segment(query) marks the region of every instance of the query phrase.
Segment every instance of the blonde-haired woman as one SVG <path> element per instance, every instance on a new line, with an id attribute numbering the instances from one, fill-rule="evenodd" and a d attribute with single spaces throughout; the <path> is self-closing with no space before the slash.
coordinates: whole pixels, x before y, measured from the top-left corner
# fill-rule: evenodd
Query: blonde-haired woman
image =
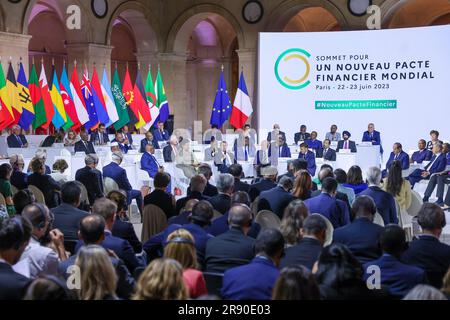
<path id="1" fill-rule="evenodd" d="M 137 283 L 135 296 L 133 296 L 133 300 L 184 300 L 188 298 L 188 293 L 184 284 L 182 274 L 183 276 L 183 268 L 177 260 L 163 258 L 154 260 L 150 264 L 141 275 Z"/>
<path id="2" fill-rule="evenodd" d="M 117 300 L 116 292 L 117 282 L 118 281 L 115 270 L 108 254 L 105 249 L 97 245 L 89 245 L 81 248 L 74 264 L 79 267 L 81 279 L 81 286 L 78 295 L 80 300 Z"/>
<path id="3" fill-rule="evenodd" d="M 198 267 L 195 245 L 195 241 L 190 232 L 184 229 L 178 229 L 170 234 L 167 239 L 167 244 L 164 250 L 164 257 L 177 260 L 183 266 L 183 279 L 191 298 L 196 298 L 207 294 L 206 283 L 202 273 L 198 270 L 196 270 Z"/>

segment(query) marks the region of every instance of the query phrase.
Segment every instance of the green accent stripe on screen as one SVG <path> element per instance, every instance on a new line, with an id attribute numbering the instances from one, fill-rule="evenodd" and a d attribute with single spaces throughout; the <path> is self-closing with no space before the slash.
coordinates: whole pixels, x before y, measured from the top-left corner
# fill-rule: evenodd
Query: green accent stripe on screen
<path id="1" fill-rule="evenodd" d="M 342 100 L 338 101 L 315 101 L 315 110 L 334 110 L 369 109 L 397 109 L 397 100 Z"/>

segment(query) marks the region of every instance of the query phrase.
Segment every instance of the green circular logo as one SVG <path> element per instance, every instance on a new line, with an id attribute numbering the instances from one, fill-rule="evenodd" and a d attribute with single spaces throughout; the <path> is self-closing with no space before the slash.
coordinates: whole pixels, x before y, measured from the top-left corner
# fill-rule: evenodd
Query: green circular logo
<path id="1" fill-rule="evenodd" d="M 310 74 L 311 68 L 309 61 L 309 58 L 312 56 L 308 52 L 302 49 L 297 48 L 293 48 L 287 50 L 280 55 L 277 60 L 275 66 L 275 73 L 276 77 L 280 84 L 286 88 L 293 90 L 298 90 L 302 89 L 306 87 L 311 83 L 308 79 Z M 280 76 L 280 64 L 290 62 L 288 61 L 295 60 L 299 60 L 305 64 L 306 69 L 304 75 L 296 79 L 292 79 L 287 76 Z"/>

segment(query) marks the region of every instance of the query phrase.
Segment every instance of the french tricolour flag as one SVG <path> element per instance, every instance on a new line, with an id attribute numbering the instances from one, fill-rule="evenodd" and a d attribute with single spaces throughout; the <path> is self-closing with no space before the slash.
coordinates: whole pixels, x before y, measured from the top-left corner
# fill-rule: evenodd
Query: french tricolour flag
<path id="1" fill-rule="evenodd" d="M 251 103 L 244 77 L 243 73 L 241 72 L 240 80 L 239 82 L 235 100 L 234 102 L 232 111 L 230 119 L 230 124 L 236 128 L 241 129 L 243 128 L 246 122 L 253 111 L 252 103 Z"/>

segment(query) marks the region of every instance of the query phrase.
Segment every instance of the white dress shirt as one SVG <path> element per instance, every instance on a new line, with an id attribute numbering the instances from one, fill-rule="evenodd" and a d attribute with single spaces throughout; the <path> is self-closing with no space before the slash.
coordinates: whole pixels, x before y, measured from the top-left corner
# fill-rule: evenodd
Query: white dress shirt
<path id="1" fill-rule="evenodd" d="M 53 250 L 47 247 L 42 246 L 34 237 L 31 237 L 29 244 L 24 251 L 20 259 L 20 261 L 27 259 L 29 264 L 30 272 L 30 278 L 34 279 L 42 275 L 51 275 L 58 276 L 58 269 L 59 259 L 57 253 Z"/>

